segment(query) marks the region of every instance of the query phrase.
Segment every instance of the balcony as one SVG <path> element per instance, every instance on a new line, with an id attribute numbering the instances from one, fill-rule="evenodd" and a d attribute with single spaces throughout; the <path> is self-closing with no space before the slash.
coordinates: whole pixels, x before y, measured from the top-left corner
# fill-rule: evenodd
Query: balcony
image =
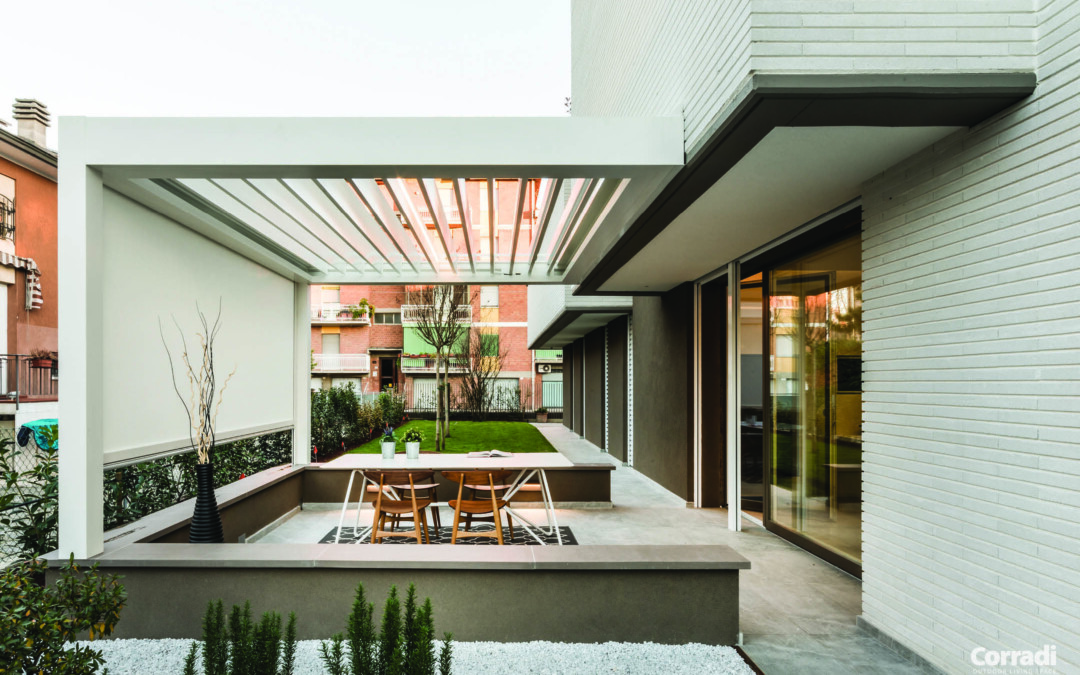
<path id="1" fill-rule="evenodd" d="M 419 322 L 421 309 L 425 305 L 414 305 L 409 304 L 401 306 L 401 315 L 403 324 L 415 324 Z M 471 322 L 472 316 L 472 306 L 467 304 L 462 305 L 457 308 L 456 316 L 459 321 L 466 323 Z"/>
<path id="2" fill-rule="evenodd" d="M 337 303 L 323 303 L 322 305 L 311 305 L 311 317 L 313 325 L 367 325 L 371 323 L 370 313 L 366 309 L 362 311 L 350 306 Z"/>
<path id="3" fill-rule="evenodd" d="M 17 409 L 20 403 L 39 401 L 57 401 L 59 386 L 55 360 L 47 360 L 33 359 L 26 355 L 0 355 L 0 403 L 14 403 Z"/>
<path id="4" fill-rule="evenodd" d="M 435 374 L 436 360 L 434 357 L 401 357 L 401 372 L 408 374 L 422 374 L 426 373 Z M 459 373 L 466 372 L 468 368 L 467 362 L 462 359 L 453 359 L 450 364 L 449 373 Z"/>
<path id="5" fill-rule="evenodd" d="M 370 358 L 368 354 L 312 354 L 313 362 L 312 373 L 368 373 L 370 369 Z"/>

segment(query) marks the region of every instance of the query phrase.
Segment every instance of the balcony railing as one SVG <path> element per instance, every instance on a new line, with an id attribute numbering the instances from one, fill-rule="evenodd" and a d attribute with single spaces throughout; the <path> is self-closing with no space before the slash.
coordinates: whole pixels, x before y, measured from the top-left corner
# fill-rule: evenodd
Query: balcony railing
<path id="1" fill-rule="evenodd" d="M 368 354 L 312 354 L 313 362 L 312 372 L 345 372 L 366 373 L 370 371 L 370 358 Z"/>
<path id="2" fill-rule="evenodd" d="M 420 314 L 424 305 L 401 305 L 402 324 L 412 324 L 419 323 L 420 319 Z M 457 308 L 456 316 L 460 322 L 470 322 L 472 317 L 472 307 L 469 305 L 462 305 Z"/>
<path id="3" fill-rule="evenodd" d="M 22 402 L 57 400 L 59 390 L 57 364 L 55 360 L 33 359 L 26 355 L 0 355 L 0 402 L 15 403 L 16 407 Z"/>
<path id="4" fill-rule="evenodd" d="M 401 371 L 404 373 L 435 373 L 436 361 L 435 357 L 401 357 Z M 466 361 L 462 359 L 453 359 L 450 364 L 448 372 L 455 373 L 467 372 L 468 366 Z"/>
<path id="5" fill-rule="evenodd" d="M 561 363 L 563 359 L 563 354 L 562 350 L 535 350 L 534 355 L 535 361 L 539 363 Z"/>
<path id="6" fill-rule="evenodd" d="M 367 310 L 359 311 L 353 309 L 349 306 L 338 303 L 326 303 L 311 306 L 311 315 L 313 323 L 328 324 L 371 324 L 370 314 Z"/>

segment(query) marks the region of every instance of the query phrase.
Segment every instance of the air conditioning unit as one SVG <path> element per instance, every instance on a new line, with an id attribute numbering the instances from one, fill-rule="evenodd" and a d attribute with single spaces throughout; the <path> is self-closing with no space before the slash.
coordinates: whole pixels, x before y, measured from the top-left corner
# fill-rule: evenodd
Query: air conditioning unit
<path id="1" fill-rule="evenodd" d="M 542 374 L 551 373 L 552 371 L 552 364 L 537 364 L 537 372 Z"/>

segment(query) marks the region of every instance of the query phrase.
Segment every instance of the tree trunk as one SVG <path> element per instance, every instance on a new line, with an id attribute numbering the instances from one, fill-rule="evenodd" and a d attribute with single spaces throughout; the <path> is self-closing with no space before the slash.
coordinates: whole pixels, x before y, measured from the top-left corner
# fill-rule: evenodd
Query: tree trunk
<path id="1" fill-rule="evenodd" d="M 450 426 L 449 422 L 450 414 L 450 396 L 449 373 L 450 354 L 448 352 L 444 365 L 444 413 L 445 417 L 444 422 L 445 437 L 450 437 Z"/>
<path id="2" fill-rule="evenodd" d="M 440 391 L 440 375 L 441 355 L 437 352 L 435 363 L 435 392 L 436 396 L 435 403 L 435 415 L 436 413 L 435 423 L 436 443 L 435 448 L 436 452 L 443 452 L 442 439 L 441 414 L 441 405 L 442 401 Z"/>

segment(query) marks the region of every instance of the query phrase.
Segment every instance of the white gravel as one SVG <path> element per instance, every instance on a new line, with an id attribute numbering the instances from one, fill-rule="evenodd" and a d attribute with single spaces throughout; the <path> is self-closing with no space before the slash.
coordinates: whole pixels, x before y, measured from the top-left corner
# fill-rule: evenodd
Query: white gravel
<path id="1" fill-rule="evenodd" d="M 754 675 L 733 648 L 692 644 L 675 646 L 669 645 L 607 642 L 602 644 L 555 643 L 538 641 L 525 643 L 454 642 L 454 673 L 483 673 L 490 675 L 590 674 L 595 673 L 689 675 Z M 99 640 L 91 645 L 104 655 L 110 675 L 169 675 L 181 673 L 184 659 L 193 641 L 180 639 L 138 640 Z M 297 643 L 296 675 L 321 675 L 325 672 L 318 654 L 318 641 L 308 640 Z"/>

